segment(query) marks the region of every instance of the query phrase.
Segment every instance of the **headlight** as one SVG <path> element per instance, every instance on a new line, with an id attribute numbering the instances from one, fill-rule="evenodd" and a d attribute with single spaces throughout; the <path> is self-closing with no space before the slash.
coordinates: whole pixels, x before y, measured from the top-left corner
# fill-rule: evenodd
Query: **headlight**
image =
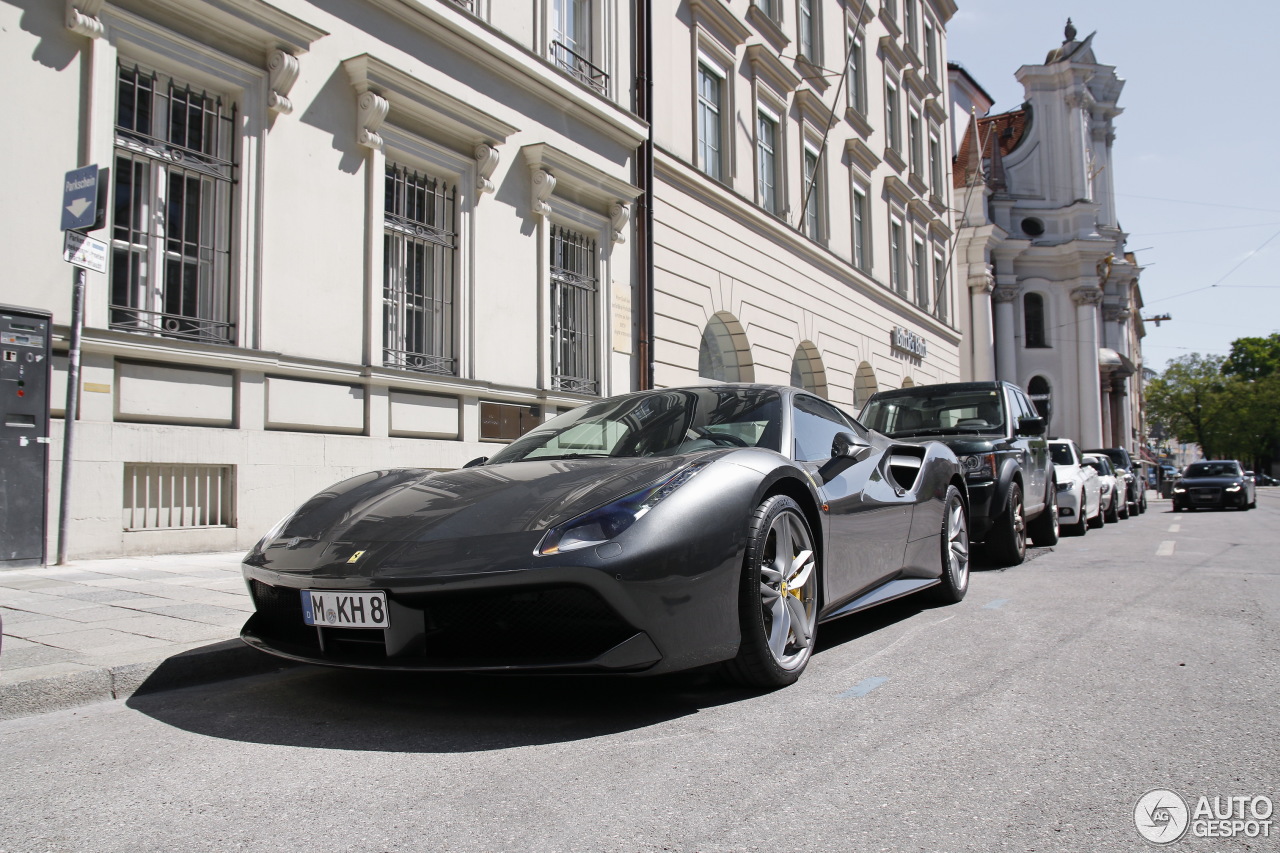
<path id="1" fill-rule="evenodd" d="M 1186 492 L 1186 488 L 1183 486 L 1179 486 L 1175 485 L 1172 490 L 1175 493 L 1181 494 Z"/>
<path id="2" fill-rule="evenodd" d="M 1073 483 L 1070 481 L 1066 482 L 1056 484 L 1056 489 L 1059 493 L 1064 492 L 1070 491 L 1072 489 Z"/>
<path id="3" fill-rule="evenodd" d="M 1243 484 L 1237 483 L 1230 486 L 1226 487 L 1225 491 L 1233 493 L 1241 490 Z"/>
<path id="4" fill-rule="evenodd" d="M 550 555 L 604 543 L 620 535 L 655 506 L 691 479 L 709 464 L 709 460 L 692 463 L 666 478 L 583 514 L 547 531 L 535 552 L 536 555 Z"/>
<path id="5" fill-rule="evenodd" d="M 994 477 L 995 467 L 995 453 L 980 454 L 960 456 L 959 461 L 967 477 L 974 479 L 990 479 Z"/>

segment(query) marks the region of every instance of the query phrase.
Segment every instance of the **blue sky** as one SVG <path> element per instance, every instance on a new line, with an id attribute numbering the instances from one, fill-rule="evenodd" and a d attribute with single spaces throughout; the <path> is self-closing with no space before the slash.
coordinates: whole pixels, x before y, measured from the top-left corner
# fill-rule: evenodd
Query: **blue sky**
<path id="1" fill-rule="evenodd" d="M 1034 0 L 957 0 L 960 8 L 947 27 L 949 60 L 962 64 L 996 101 L 993 114 L 1018 107 L 1024 94 L 1014 75 L 1020 65 L 1042 63 L 1048 51 L 1061 43 L 1067 17 L 1072 19 L 1081 39 L 1096 30 L 1093 47 L 1099 62 L 1114 66 L 1125 83 L 1113 152 L 1119 223 L 1130 234 L 1128 245 L 1142 267 L 1143 317 L 1172 314 L 1171 322 L 1148 323 L 1142 351 L 1148 368 L 1162 370 L 1167 361 L 1189 353 L 1228 354 L 1232 339 L 1280 331 L 1280 184 L 1277 72 L 1280 3 L 1240 2 L 1225 5 L 1221 16 L 1202 3 L 1171 4 L 1147 0 Z"/>

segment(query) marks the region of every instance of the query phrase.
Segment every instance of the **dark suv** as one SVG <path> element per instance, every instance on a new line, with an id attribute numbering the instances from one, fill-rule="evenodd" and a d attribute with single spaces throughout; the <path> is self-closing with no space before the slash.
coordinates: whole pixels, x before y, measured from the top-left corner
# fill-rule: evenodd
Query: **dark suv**
<path id="1" fill-rule="evenodd" d="M 904 441 L 939 440 L 951 446 L 965 468 L 970 502 L 970 535 L 995 561 L 1012 566 L 1024 561 L 1028 534 L 1040 547 L 1056 544 L 1059 532 L 1054 471 L 1045 437 L 1046 425 L 1020 387 L 1004 381 L 986 381 L 919 386 L 874 393 L 862 409 L 859 420 L 868 427 Z"/>
<path id="2" fill-rule="evenodd" d="M 1147 505 L 1145 494 L 1146 487 L 1145 476 L 1140 467 L 1136 465 L 1126 449 L 1118 448 L 1092 449 L 1083 452 L 1088 453 L 1106 455 L 1117 470 L 1117 475 L 1125 474 L 1126 490 L 1126 502 L 1129 514 L 1145 513 Z"/>

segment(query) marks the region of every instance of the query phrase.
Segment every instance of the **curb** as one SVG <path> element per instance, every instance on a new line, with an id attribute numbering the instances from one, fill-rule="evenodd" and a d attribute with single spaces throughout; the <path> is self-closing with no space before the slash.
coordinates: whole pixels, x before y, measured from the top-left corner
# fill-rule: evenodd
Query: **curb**
<path id="1" fill-rule="evenodd" d="M 253 649 L 237 638 L 183 652 L 160 660 L 94 668 L 74 668 L 62 673 L 0 685 L 0 720 L 7 720 L 116 699 L 120 699 L 274 671 L 294 664 Z"/>

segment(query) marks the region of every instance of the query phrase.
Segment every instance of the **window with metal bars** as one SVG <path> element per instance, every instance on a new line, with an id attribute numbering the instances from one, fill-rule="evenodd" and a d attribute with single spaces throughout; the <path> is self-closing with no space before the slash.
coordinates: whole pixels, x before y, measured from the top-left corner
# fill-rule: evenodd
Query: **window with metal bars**
<path id="1" fill-rule="evenodd" d="M 114 329 L 215 343 L 237 343 L 231 299 L 230 260 L 234 193 L 237 179 L 235 162 L 236 108 L 220 95 L 198 90 L 167 75 L 124 64 L 118 65 L 114 168 L 114 209 L 112 218 L 110 326 Z"/>
<path id="2" fill-rule="evenodd" d="M 445 181 L 389 162 L 386 169 L 384 216 L 384 323 L 383 362 L 387 366 L 435 374 L 457 375 L 455 320 L 455 272 L 457 248 L 456 209 L 456 188 L 447 185 Z"/>
<path id="3" fill-rule="evenodd" d="M 599 286 L 596 241 L 560 225 L 553 224 L 550 229 L 551 284 L 550 301 L 551 330 L 550 337 L 552 385 L 554 389 L 594 394 L 599 394 L 597 338 L 598 315 L 597 304 Z"/>
<path id="4" fill-rule="evenodd" d="M 180 465 L 126 463 L 124 467 L 123 530 L 131 531 L 219 527 L 234 527 L 234 466 Z"/>
<path id="5" fill-rule="evenodd" d="M 597 59 L 595 46 L 593 14 L 595 0 L 553 0 L 551 12 L 551 42 L 549 46 L 552 62 L 580 81 L 604 95 L 608 93 L 609 75 L 592 61 Z"/>

